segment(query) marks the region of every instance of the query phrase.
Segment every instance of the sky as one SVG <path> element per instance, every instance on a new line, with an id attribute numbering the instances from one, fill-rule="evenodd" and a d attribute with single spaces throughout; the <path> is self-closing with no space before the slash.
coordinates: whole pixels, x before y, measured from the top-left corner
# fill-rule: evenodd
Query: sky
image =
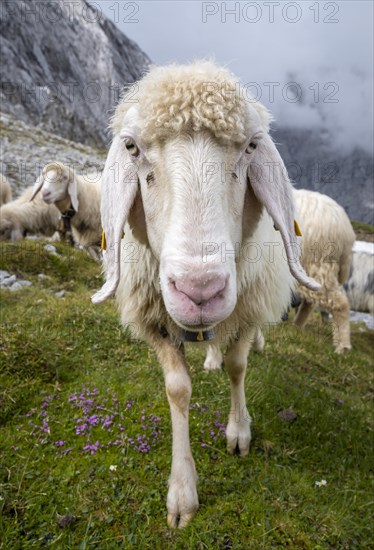
<path id="1" fill-rule="evenodd" d="M 318 1 L 230 1 L 226 2 L 191 0 L 187 1 L 169 0 L 138 1 L 112 0 L 89 0 L 93 5 L 109 18 L 157 64 L 176 62 L 185 63 L 197 58 L 211 58 L 229 68 L 239 76 L 246 89 L 272 111 L 279 124 L 292 127 L 327 127 L 336 145 L 347 148 L 358 145 L 372 153 L 373 147 L 373 2 L 369 0 Z"/>

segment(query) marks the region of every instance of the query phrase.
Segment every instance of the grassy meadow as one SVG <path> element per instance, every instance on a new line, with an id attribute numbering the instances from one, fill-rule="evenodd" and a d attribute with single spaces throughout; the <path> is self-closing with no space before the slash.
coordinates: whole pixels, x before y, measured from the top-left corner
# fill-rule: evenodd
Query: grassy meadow
<path id="1" fill-rule="evenodd" d="M 113 302 L 94 307 L 89 298 L 101 283 L 100 267 L 82 252 L 56 242 L 58 255 L 50 255 L 39 240 L 1 244 L 0 268 L 34 283 L 18 291 L 0 290 L 1 306 L 0 365 L 0 549 L 14 550 L 30 548 L 83 549 L 149 548 L 154 549 L 364 549 L 374 548 L 373 527 L 373 332 L 352 324 L 352 353 L 342 357 L 333 353 L 330 327 L 322 325 L 316 314 L 308 330 L 302 332 L 287 322 L 269 332 L 264 353 L 251 353 L 246 381 L 248 408 L 254 421 L 251 453 L 246 458 L 226 454 L 224 428 L 229 412 L 229 385 L 225 370 L 208 374 L 203 371 L 203 350 L 187 350 L 193 381 L 190 420 L 191 441 L 199 479 L 200 508 L 189 528 L 173 531 L 166 527 L 166 492 L 171 460 L 171 427 L 162 373 L 151 350 L 144 343 L 135 341 L 120 327 Z M 55 295 L 64 290 L 63 298 Z"/>

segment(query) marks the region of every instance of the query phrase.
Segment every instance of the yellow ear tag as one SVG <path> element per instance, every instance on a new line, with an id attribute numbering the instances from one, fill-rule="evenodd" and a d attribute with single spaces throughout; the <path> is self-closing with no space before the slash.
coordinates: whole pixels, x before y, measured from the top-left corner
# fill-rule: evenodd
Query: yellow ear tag
<path id="1" fill-rule="evenodd" d="M 106 231 L 102 230 L 102 234 L 101 247 L 102 250 L 106 250 L 107 247 L 106 242 L 105 232 Z"/>
<path id="2" fill-rule="evenodd" d="M 199 331 L 197 335 L 197 336 L 196 340 L 200 342 L 205 340 L 204 339 L 203 332 L 201 331 Z"/>
<path id="3" fill-rule="evenodd" d="M 296 219 L 294 221 L 294 228 L 296 236 L 297 236 L 301 237 L 302 235 L 300 228 Z"/>

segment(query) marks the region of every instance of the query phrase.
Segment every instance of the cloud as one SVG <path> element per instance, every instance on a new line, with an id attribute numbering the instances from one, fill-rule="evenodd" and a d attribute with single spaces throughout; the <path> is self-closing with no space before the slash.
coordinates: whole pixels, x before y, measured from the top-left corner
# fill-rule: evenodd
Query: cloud
<path id="1" fill-rule="evenodd" d="M 135 40 L 155 63 L 188 62 L 195 58 L 212 57 L 218 62 L 226 65 L 248 85 L 252 83 L 252 91 L 260 90 L 261 94 L 258 98 L 272 110 L 279 125 L 313 128 L 322 127 L 327 129 L 333 141 L 341 147 L 361 146 L 372 152 L 373 136 L 373 3 L 364 1 L 316 2 L 309 1 L 297 2 L 280 1 L 258 2 L 143 1 L 134 2 L 95 0 L 95 4 L 129 37 Z M 302 90 L 301 98 L 297 98 L 297 87 L 292 88 L 290 82 L 296 82 Z M 269 95 L 272 88 L 273 98 Z"/>

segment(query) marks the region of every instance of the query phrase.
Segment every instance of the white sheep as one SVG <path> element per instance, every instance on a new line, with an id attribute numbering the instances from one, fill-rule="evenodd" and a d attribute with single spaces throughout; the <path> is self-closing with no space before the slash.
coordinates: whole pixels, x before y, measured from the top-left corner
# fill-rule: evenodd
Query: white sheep
<path id="1" fill-rule="evenodd" d="M 106 284 L 92 297 L 93 303 L 100 303 L 115 294 L 123 323 L 154 348 L 164 371 L 166 390 L 171 412 L 173 436 L 171 473 L 167 498 L 168 526 L 186 526 L 198 508 L 197 478 L 189 440 L 189 405 L 191 394 L 191 381 L 182 343 L 209 341 L 228 344 L 226 365 L 231 385 L 231 412 L 226 430 L 228 452 L 246 455 L 249 450 L 251 420 L 246 407 L 244 379 L 253 327 L 263 323 L 279 321 L 289 301 L 295 278 L 310 288 L 318 288 L 318 284 L 306 275 L 298 261 L 299 247 L 295 231 L 292 191 L 283 163 L 269 135 L 269 114 L 260 103 L 247 100 L 235 77 L 228 71 L 209 62 L 196 62 L 187 66 L 176 65 L 154 68 L 138 83 L 136 103 L 128 101 L 126 94 L 117 108 L 113 121 L 114 137 L 103 172 L 101 214 L 105 234 L 103 255 L 106 274 Z M 258 261 L 251 261 L 253 242 L 259 251 Z"/>
<path id="2" fill-rule="evenodd" d="M 356 237 L 349 219 L 344 209 L 328 196 L 312 191 L 300 189 L 293 192 L 298 217 L 300 221 L 303 235 L 301 263 L 307 273 L 321 284 L 321 289 L 316 292 L 311 292 L 299 284 L 297 291 L 302 301 L 295 317 L 295 325 L 303 329 L 314 307 L 332 314 L 333 341 L 336 353 L 343 353 L 351 349 L 350 338 L 349 302 L 342 286 L 348 279 L 352 258 L 352 248 Z"/>
<path id="3" fill-rule="evenodd" d="M 48 204 L 54 204 L 60 211 L 65 230 L 71 232 L 73 242 L 86 249 L 94 259 L 100 259 L 101 226 L 100 211 L 100 177 L 96 175 L 77 175 L 74 169 L 59 162 L 51 162 L 45 165 L 35 184 L 31 200 L 33 200 L 41 190 L 41 198 Z"/>
<path id="4" fill-rule="evenodd" d="M 29 187 L 16 199 L 0 207 L 0 239 L 7 240 L 17 240 L 24 237 L 28 234 L 34 235 L 39 234 L 49 237 L 55 233 L 59 223 L 60 213 L 54 205 L 48 205 L 39 198 L 32 202 L 30 202 L 33 192 L 33 188 Z"/>
<path id="5" fill-rule="evenodd" d="M 344 287 L 346 290 L 351 309 L 363 312 L 368 312 L 374 315 L 374 243 L 359 241 L 355 241 L 353 248 L 352 264 L 349 278 Z"/>
<path id="6" fill-rule="evenodd" d="M 12 199 L 12 195 L 11 188 L 7 179 L 4 175 L 0 174 L 0 207 L 4 204 L 9 203 Z"/>

